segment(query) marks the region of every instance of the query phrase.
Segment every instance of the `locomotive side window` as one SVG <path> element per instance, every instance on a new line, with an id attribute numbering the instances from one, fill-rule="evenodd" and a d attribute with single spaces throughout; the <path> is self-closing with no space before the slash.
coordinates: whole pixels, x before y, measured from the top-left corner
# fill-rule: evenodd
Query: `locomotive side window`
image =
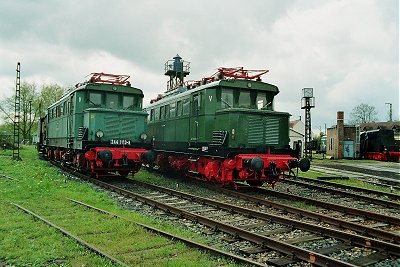
<path id="1" fill-rule="evenodd" d="M 183 109 L 182 101 L 178 101 L 177 104 L 177 113 L 176 114 L 177 116 L 181 116 L 182 114 L 182 107 Z"/>
<path id="2" fill-rule="evenodd" d="M 116 94 L 107 94 L 106 97 L 106 108 L 115 109 L 117 109 L 119 105 L 118 104 L 118 95 Z"/>
<path id="3" fill-rule="evenodd" d="M 165 106 L 161 106 L 160 109 L 160 119 L 164 119 L 165 117 Z"/>
<path id="4" fill-rule="evenodd" d="M 194 95 L 193 97 L 192 108 L 192 115 L 197 116 L 198 116 L 198 113 L 200 109 L 200 104 L 199 97 L 198 95 Z"/>
<path id="5" fill-rule="evenodd" d="M 92 106 L 100 106 L 101 104 L 101 93 L 90 92 L 89 95 L 89 101 Z"/>
<path id="6" fill-rule="evenodd" d="M 183 102 L 183 115 L 188 115 L 190 111 L 190 103 L 189 99 L 184 99 Z"/>
<path id="7" fill-rule="evenodd" d="M 133 109 L 134 105 L 134 97 L 132 96 L 123 96 L 123 109 Z"/>
<path id="8" fill-rule="evenodd" d="M 154 121 L 154 109 L 151 109 L 150 114 L 150 121 Z"/>
<path id="9" fill-rule="evenodd" d="M 169 118 L 170 112 L 170 105 L 169 104 L 165 106 L 165 118 Z"/>
<path id="10" fill-rule="evenodd" d="M 158 108 L 153 109 L 155 110 L 155 120 L 159 120 L 160 118 L 160 109 Z"/>
<path id="11" fill-rule="evenodd" d="M 232 90 L 228 89 L 222 89 L 221 96 L 221 108 L 225 109 L 226 108 L 232 108 L 233 106 L 234 101 L 233 100 L 233 94 Z"/>
<path id="12" fill-rule="evenodd" d="M 175 117 L 176 111 L 176 103 L 171 103 L 170 106 L 170 111 L 169 109 L 170 116 L 171 118 Z"/>

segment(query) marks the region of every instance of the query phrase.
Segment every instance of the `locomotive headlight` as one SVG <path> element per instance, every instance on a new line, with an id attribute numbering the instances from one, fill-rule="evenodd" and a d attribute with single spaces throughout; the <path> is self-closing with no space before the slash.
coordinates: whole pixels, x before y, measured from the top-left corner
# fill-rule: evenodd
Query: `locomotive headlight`
<path id="1" fill-rule="evenodd" d="M 147 134 L 146 133 L 142 133 L 140 136 L 140 139 L 144 141 L 145 140 L 147 139 Z"/>
<path id="2" fill-rule="evenodd" d="M 104 135 L 103 131 L 99 130 L 96 132 L 96 137 L 98 138 L 102 138 Z"/>

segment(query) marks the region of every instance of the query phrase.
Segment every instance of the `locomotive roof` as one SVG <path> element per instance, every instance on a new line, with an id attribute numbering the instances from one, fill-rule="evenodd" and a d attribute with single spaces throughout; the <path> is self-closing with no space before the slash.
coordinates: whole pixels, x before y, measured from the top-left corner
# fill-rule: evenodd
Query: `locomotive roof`
<path id="1" fill-rule="evenodd" d="M 245 90 L 256 90 L 267 91 L 271 92 L 275 95 L 279 93 L 278 87 L 272 84 L 267 83 L 260 81 L 249 80 L 241 79 L 225 79 L 211 82 L 194 88 L 179 87 L 173 91 L 165 93 L 163 97 L 159 100 L 153 103 L 149 104 L 146 108 L 167 102 L 174 99 L 183 97 L 192 94 L 192 93 L 219 86 L 224 87 L 228 87 L 240 89 Z"/>
<path id="2" fill-rule="evenodd" d="M 126 90 L 122 90 L 122 93 L 126 92 L 127 93 L 136 93 L 144 97 L 142 89 L 141 91 L 141 89 L 129 86 L 112 84 L 98 83 L 85 83 L 80 86 L 64 93 L 61 98 L 49 106 L 48 108 L 51 108 L 58 104 L 58 103 L 63 101 L 72 94 L 78 91 L 86 90 L 95 89 L 108 92 L 114 92 L 113 88 L 121 89 L 125 89 Z M 100 86 L 104 87 L 100 89 L 99 86 Z M 121 93 L 121 90 L 117 92 Z"/>

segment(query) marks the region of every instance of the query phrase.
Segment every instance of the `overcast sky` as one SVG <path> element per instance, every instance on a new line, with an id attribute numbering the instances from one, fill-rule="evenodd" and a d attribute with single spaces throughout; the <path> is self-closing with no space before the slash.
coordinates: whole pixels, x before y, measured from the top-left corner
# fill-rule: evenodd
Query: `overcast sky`
<path id="1" fill-rule="evenodd" d="M 191 62 L 191 73 L 188 79 L 195 80 L 211 75 L 219 67 L 233 67 L 242 66 L 249 69 L 268 69 L 269 73 L 263 76 L 264 81 L 277 85 L 281 91 L 276 98 L 275 110 L 290 112 L 293 119 L 304 118 L 304 110 L 301 110 L 301 88 L 313 87 L 316 106 L 311 112 L 313 129 L 324 129 L 325 123 L 329 127 L 336 123 L 336 111 L 344 111 L 346 122 L 353 108 L 360 103 L 366 103 L 377 108 L 379 120 L 384 121 L 388 119 L 389 106 L 384 103 L 392 103 L 394 117 L 399 118 L 399 0 L 251 0 L 247 1 L 171 0 L 121 1 L 89 0 L 3 0 L 0 4 L 0 100 L 12 94 L 15 89 L 16 62 L 21 62 L 21 77 L 23 81 L 35 82 L 40 89 L 42 84 L 57 83 L 63 86 L 70 86 L 85 80 L 85 76 L 93 72 L 102 72 L 131 75 L 130 83 L 144 91 L 146 104 L 158 94 L 165 91 L 168 77 L 164 75 L 164 63 L 178 54 L 185 60 Z"/>

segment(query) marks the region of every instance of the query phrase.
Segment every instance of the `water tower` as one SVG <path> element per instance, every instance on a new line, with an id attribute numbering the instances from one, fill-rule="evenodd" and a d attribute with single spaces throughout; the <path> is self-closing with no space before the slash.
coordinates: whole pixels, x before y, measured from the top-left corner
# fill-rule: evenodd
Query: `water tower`
<path id="1" fill-rule="evenodd" d="M 167 91 L 170 91 L 174 89 L 179 86 L 183 86 L 184 78 L 189 74 L 190 62 L 184 61 L 178 54 L 172 59 L 174 60 L 168 60 L 165 64 L 165 75 L 169 76 L 170 78 L 167 85 Z"/>

